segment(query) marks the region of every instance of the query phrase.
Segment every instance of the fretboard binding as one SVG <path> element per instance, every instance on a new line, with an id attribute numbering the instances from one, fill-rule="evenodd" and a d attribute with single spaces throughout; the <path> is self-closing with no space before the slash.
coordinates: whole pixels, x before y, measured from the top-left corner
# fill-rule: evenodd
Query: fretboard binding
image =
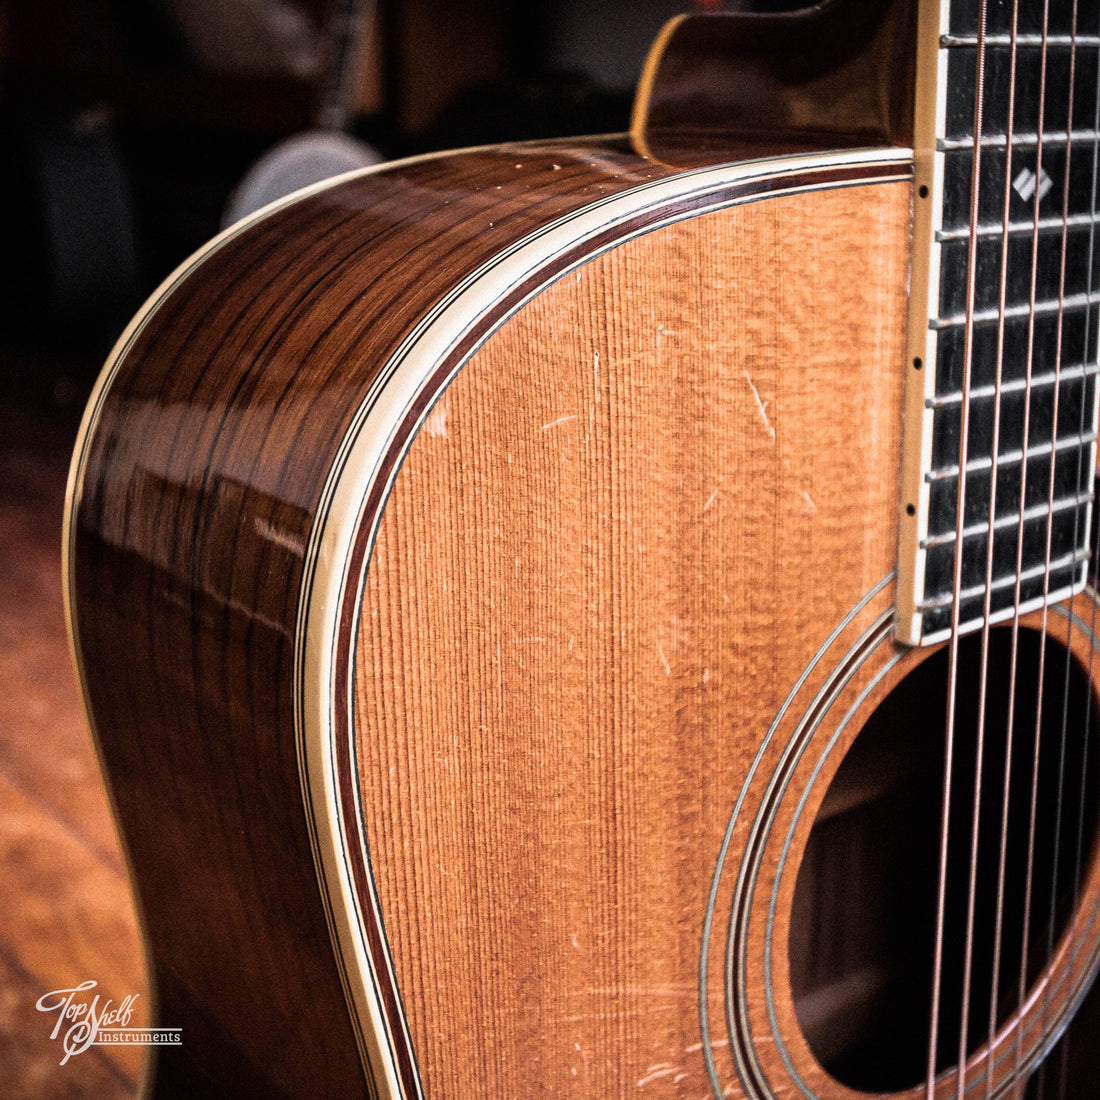
<path id="1" fill-rule="evenodd" d="M 1003 316 L 1007 319 L 1029 316 L 1032 312 L 1036 314 L 1058 313 L 1059 309 L 1065 311 L 1090 307 L 1100 300 L 1100 295 L 1083 293 L 1060 299 L 1050 300 L 1035 303 L 1034 307 L 1027 303 L 1005 307 Z M 934 330 L 962 327 L 968 322 L 965 313 L 946 318 L 931 318 L 928 326 Z M 972 318 L 974 325 L 997 321 L 1002 315 L 1000 309 L 989 309 L 974 312 Z"/>
<path id="2" fill-rule="evenodd" d="M 1063 48 L 1075 45 L 1079 48 L 1100 47 L 1100 35 L 1080 35 L 1074 36 L 1059 34 L 1046 35 L 1045 42 L 1048 48 Z M 976 47 L 980 44 L 977 36 L 961 35 L 941 35 L 940 45 L 945 48 L 968 47 Z M 1015 41 L 1017 48 L 1034 48 L 1044 46 L 1044 37 L 1040 34 L 1017 34 Z M 994 34 L 985 36 L 986 48 L 1011 48 L 1013 43 L 1011 35 Z"/>
<path id="3" fill-rule="evenodd" d="M 1011 574 L 993 579 L 988 587 L 992 591 L 1002 590 L 1016 584 L 1018 578 L 1021 583 L 1040 577 L 1047 573 L 1053 574 L 1074 568 L 1090 559 L 1092 553 L 1087 549 L 1080 549 L 1050 562 L 1048 566 L 1045 562 L 1023 570 L 1018 574 Z M 955 599 L 955 593 L 947 593 L 919 603 L 918 607 L 921 612 L 943 607 L 951 606 Z M 958 597 L 960 601 L 972 599 L 983 595 L 987 589 L 985 582 L 960 590 Z"/>
<path id="4" fill-rule="evenodd" d="M 1095 376 L 1100 372 L 1100 365 L 1096 364 L 1079 365 L 1065 366 L 1058 373 L 1050 372 L 1039 375 L 1033 375 L 1030 381 L 1030 389 L 1035 390 L 1040 389 L 1067 381 L 1075 381 Z M 931 397 L 926 400 L 926 408 L 938 409 L 962 404 L 963 395 L 959 390 L 950 393 Z M 1004 395 L 1026 391 L 1029 387 L 1027 377 L 1002 381 L 1000 393 Z M 975 401 L 997 397 L 997 390 L 995 384 L 971 387 L 970 400 Z"/>
<path id="5" fill-rule="evenodd" d="M 1059 452 L 1074 449 L 1083 449 L 1097 440 L 1097 432 L 1088 432 L 1059 438 L 1054 444 L 1044 443 L 1028 448 L 1025 458 L 1028 462 L 1035 458 L 1047 457 L 1053 451 Z M 959 467 L 957 463 L 950 466 L 935 468 L 925 474 L 925 480 L 930 483 L 935 481 L 959 477 Z M 1020 448 L 998 456 L 997 461 L 998 469 L 1020 464 L 1025 459 L 1024 452 Z M 967 474 L 991 469 L 993 464 L 993 456 L 981 456 L 968 461 L 966 467 Z"/>
<path id="6" fill-rule="evenodd" d="M 1056 500 L 1052 503 L 1042 502 L 1024 510 L 1023 514 L 1016 512 L 995 519 L 992 530 L 997 531 L 1012 527 L 1017 527 L 1035 520 L 1077 509 L 1093 501 L 1095 495 L 1091 492 L 1087 492 Z M 956 541 L 955 530 L 931 537 L 921 540 L 920 546 L 925 549 L 952 544 Z M 963 540 L 988 535 L 990 528 L 988 521 L 983 521 L 964 528 L 962 534 Z M 1086 531 L 1082 530 L 1081 535 L 1087 535 Z"/>
<path id="7" fill-rule="evenodd" d="M 1070 229 L 1091 227 L 1100 224 L 1100 219 L 1090 214 L 1078 214 L 1064 218 L 1060 217 L 1042 218 L 1037 223 L 1032 221 L 1010 222 L 1007 228 L 1008 236 L 1031 235 L 1037 228 L 1040 233 L 1056 230 L 1061 230 L 1064 226 Z M 970 231 L 967 226 L 951 230 L 941 230 L 936 232 L 936 239 L 939 243 L 969 239 Z M 1000 237 L 1006 230 L 1001 223 L 978 226 L 976 233 L 977 237 Z"/>
<path id="8" fill-rule="evenodd" d="M 1100 131 L 1090 130 L 1058 131 L 1043 132 L 1042 141 L 1044 148 L 1071 145 L 1078 147 L 1084 144 L 1095 144 L 1100 142 Z M 972 136 L 961 138 L 942 138 L 937 141 L 937 148 L 942 152 L 964 151 L 973 149 L 975 143 Z M 1040 135 L 1031 132 L 1013 133 L 1012 144 L 1013 148 L 1038 147 L 1040 140 Z M 1006 134 L 984 134 L 980 141 L 981 148 L 1005 148 L 1008 143 Z"/>

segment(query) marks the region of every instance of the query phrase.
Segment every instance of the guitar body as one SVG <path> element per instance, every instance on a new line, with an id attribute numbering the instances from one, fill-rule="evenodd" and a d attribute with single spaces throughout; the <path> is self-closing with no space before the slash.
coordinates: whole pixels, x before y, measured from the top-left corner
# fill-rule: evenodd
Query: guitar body
<path id="1" fill-rule="evenodd" d="M 936 881 L 905 866 L 909 822 L 936 812 L 944 714 L 921 681 L 945 647 L 903 648 L 892 639 L 914 167 L 906 149 L 812 152 L 676 169 L 621 142 L 574 141 L 423 158 L 320 186 L 227 232 L 170 279 L 121 339 L 89 407 L 73 467 L 68 538 L 71 625 L 84 688 L 140 894 L 159 1024 L 182 1029 L 182 1046 L 159 1051 L 150 1074 L 158 1095 L 853 1097 L 858 1092 L 923 1096 L 921 1055 L 884 1034 L 927 1011 L 928 989 L 908 973 L 909 937 L 925 930 L 905 880 Z M 1089 846 L 1072 867 L 1075 901 L 1033 983 L 1050 991 L 968 1049 L 974 1072 L 1002 1091 L 1025 1079 L 1086 991 L 1095 965 L 1099 874 Z M 1091 699 L 1091 594 L 1060 614 L 1025 621 L 1024 634 L 1045 630 L 1081 697 Z M 945 1073 L 935 1095 L 957 1095 Z"/>

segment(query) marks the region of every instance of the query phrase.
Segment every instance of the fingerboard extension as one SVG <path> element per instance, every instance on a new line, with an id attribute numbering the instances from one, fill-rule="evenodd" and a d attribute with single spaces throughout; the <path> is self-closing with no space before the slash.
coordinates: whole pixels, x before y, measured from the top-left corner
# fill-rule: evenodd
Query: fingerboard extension
<path id="1" fill-rule="evenodd" d="M 1097 316 L 1100 258 L 1096 234 L 1100 139 L 1100 18 L 1094 5 L 1080 2 L 1076 29 L 1072 0 L 1048 0 L 1044 27 L 1044 0 L 1020 0 L 1015 21 L 1010 0 L 989 0 L 985 35 L 979 36 L 979 0 L 930 0 L 921 9 L 916 112 L 914 241 L 899 564 L 897 638 L 909 644 L 932 644 L 950 635 L 956 617 L 961 632 L 1065 599 L 1086 584 L 1097 432 Z M 980 130 L 975 134 L 975 102 L 982 86 Z"/>

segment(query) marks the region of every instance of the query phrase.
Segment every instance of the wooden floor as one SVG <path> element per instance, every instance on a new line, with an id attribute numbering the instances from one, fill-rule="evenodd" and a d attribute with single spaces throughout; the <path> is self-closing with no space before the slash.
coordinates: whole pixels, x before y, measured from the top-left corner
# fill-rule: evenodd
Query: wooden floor
<path id="1" fill-rule="evenodd" d="M 60 535 L 67 466 L 77 421 L 79 396 L 61 405 L 4 392 L 0 402 L 0 1095 L 8 1100 L 72 1097 L 121 1098 L 136 1094 L 145 1048 L 92 1046 L 63 1063 L 62 1034 L 50 1038 L 58 1016 L 36 1010 L 42 995 L 93 980 L 102 1002 L 136 995 L 131 1026 L 142 1026 L 149 1001 L 137 925 L 122 854 L 74 678 L 65 633 L 61 594 Z M 0 386 L 6 386 L 24 365 L 0 357 Z"/>

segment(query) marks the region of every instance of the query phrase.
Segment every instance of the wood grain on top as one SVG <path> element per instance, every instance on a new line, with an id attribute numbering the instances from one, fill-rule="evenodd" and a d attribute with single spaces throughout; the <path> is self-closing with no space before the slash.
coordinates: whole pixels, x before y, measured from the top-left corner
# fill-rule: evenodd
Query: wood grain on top
<path id="1" fill-rule="evenodd" d="M 668 227 L 613 249 L 552 286 L 494 335 L 439 398 L 398 476 L 367 571 L 356 668 L 356 738 L 369 853 L 420 1071 L 429 1097 L 707 1095 L 698 1019 L 700 949 L 707 892 L 733 800 L 778 705 L 831 629 L 894 565 L 909 188 L 894 184 L 774 198 Z M 716 1038 L 724 1084 L 735 1080 L 727 1050 Z M 839 235 L 834 228 L 859 218 L 860 235 Z"/>

